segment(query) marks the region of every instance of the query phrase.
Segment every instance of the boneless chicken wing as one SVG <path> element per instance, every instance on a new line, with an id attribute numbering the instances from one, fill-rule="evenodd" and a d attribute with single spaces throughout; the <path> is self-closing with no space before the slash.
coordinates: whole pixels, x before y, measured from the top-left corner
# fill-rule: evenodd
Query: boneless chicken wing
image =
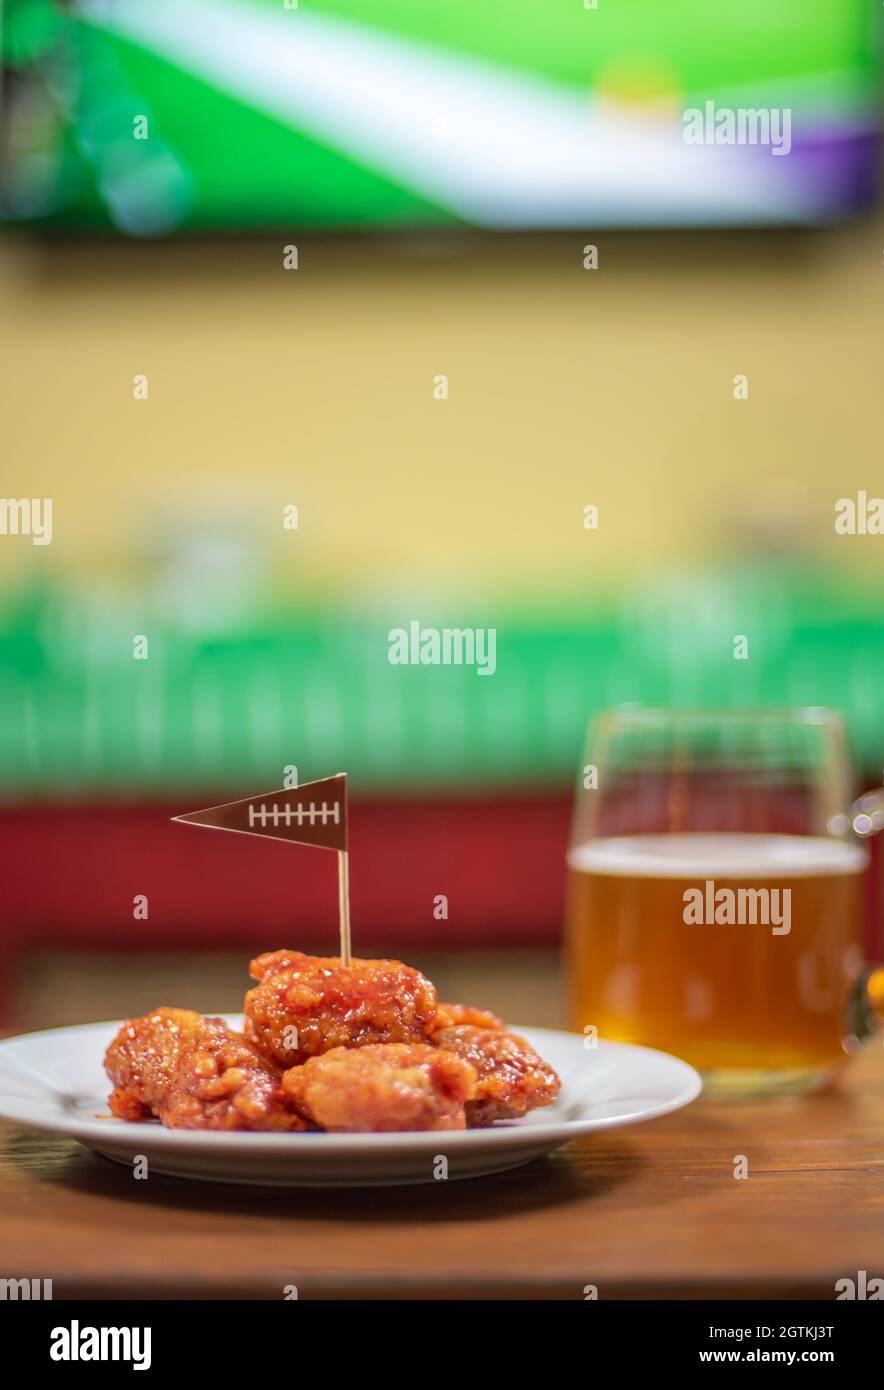
<path id="1" fill-rule="evenodd" d="M 206 1019 L 194 1011 L 160 1006 L 145 1017 L 126 1020 L 105 1053 L 104 1066 L 115 1088 L 109 1100 L 112 1113 L 120 1118 L 134 1120 L 155 1114 L 171 1083 L 172 1074 L 183 1049 L 216 1028 L 225 1027 L 220 1019 Z"/>
<path id="2" fill-rule="evenodd" d="M 345 967 L 339 958 L 321 958 L 290 951 L 278 951 L 260 956 L 250 964 L 250 973 L 259 982 L 245 996 L 246 1036 L 283 1067 L 291 1067 L 337 1047 L 352 1047 L 389 1043 L 423 1043 L 436 1022 L 437 1002 L 434 986 L 419 972 L 396 960 L 353 960 Z"/>
<path id="3" fill-rule="evenodd" d="M 173 1072 L 172 1083 L 157 1112 L 162 1123 L 170 1128 L 189 1129 L 274 1131 L 305 1130 L 309 1127 L 282 1091 L 280 1072 L 247 1040 L 239 1034 L 228 1032 L 222 1036 L 211 1036 L 184 1049 Z"/>
<path id="4" fill-rule="evenodd" d="M 557 1096 L 561 1083 L 556 1073 L 534 1050 L 527 1041 L 504 1030 L 485 1026 L 458 1025 L 434 1031 L 432 1043 L 470 1062 L 478 1077 L 475 1094 L 466 1104 L 467 1125 L 471 1127 L 488 1126 L 496 1120 L 518 1118 L 534 1108 L 551 1104 Z"/>
<path id="5" fill-rule="evenodd" d="M 282 1085 L 287 1096 L 304 1116 L 325 1131 L 367 1132 L 459 1130 L 465 1129 L 465 1104 L 475 1091 L 476 1072 L 469 1063 L 442 1048 L 421 1044 L 370 1044 L 357 1048 L 337 1047 L 285 1072 Z"/>
<path id="6" fill-rule="evenodd" d="M 503 1030 L 506 1026 L 500 1018 L 490 1011 L 466 1004 L 455 1004 L 439 1002 L 437 1009 L 437 1015 L 434 1026 L 434 1032 L 444 1028 L 462 1025 Z"/>
<path id="7" fill-rule="evenodd" d="M 112 1113 L 121 1119 L 138 1120 L 154 1114 L 169 1128 L 228 1130 L 301 1130 L 309 1128 L 282 1092 L 279 1070 L 246 1039 L 231 1030 L 218 1018 L 205 1018 L 191 1011 L 161 1008 L 141 1019 L 127 1020 L 108 1049 L 104 1063 L 115 1088 L 109 1100 Z"/>

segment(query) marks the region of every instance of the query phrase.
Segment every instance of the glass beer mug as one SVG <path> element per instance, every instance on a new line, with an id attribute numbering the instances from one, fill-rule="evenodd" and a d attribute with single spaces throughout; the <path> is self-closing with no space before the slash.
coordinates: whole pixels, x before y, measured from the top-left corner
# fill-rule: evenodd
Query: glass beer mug
<path id="1" fill-rule="evenodd" d="M 750 1093 L 811 1088 L 827 1079 L 850 1051 L 877 1029 L 884 1000 L 884 971 L 863 965 L 861 930 L 868 851 L 860 836 L 884 826 L 884 803 L 868 797 L 862 812 L 849 808 L 849 767 L 840 719 L 828 710 L 705 713 L 624 708 L 601 716 L 592 732 L 578 787 L 568 859 L 566 965 L 571 1027 L 606 1038 L 662 1048 L 686 1059 L 702 1072 L 707 1090 Z"/>

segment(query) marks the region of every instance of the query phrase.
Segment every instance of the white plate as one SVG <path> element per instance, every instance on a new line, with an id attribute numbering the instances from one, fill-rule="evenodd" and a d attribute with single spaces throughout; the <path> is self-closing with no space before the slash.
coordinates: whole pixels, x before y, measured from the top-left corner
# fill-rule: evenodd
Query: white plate
<path id="1" fill-rule="evenodd" d="M 473 1177 L 518 1167 L 582 1134 L 643 1121 L 675 1110 L 691 1102 L 701 1091 L 701 1079 L 692 1067 L 669 1054 L 642 1047 L 603 1041 L 588 1050 L 580 1034 L 514 1026 L 558 1072 L 564 1085 L 555 1105 L 534 1111 L 522 1119 L 484 1129 L 446 1132 L 374 1134 L 278 1134 L 169 1130 L 154 1122 L 127 1123 L 107 1115 L 108 1082 L 102 1066 L 103 1052 L 121 1024 L 116 1022 L 88 1024 L 23 1035 L 0 1042 L 0 1115 L 23 1124 L 71 1137 L 114 1161 L 131 1166 L 136 1155 L 145 1155 L 151 1171 L 186 1178 L 264 1185 L 321 1186 L 408 1184 L 434 1181 L 440 1156 L 447 1158 L 449 1179 Z M 227 1016 L 231 1027 L 241 1028 L 241 1016 Z"/>

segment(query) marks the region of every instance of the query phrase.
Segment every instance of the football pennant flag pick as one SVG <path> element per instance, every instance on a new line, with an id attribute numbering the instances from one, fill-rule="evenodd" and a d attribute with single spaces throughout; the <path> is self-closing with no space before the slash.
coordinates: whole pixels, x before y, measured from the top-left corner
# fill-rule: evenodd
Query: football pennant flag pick
<path id="1" fill-rule="evenodd" d="M 291 842 L 336 850 L 338 854 L 341 955 L 344 964 L 350 963 L 349 883 L 347 841 L 347 774 L 340 773 L 335 776 L 288 789 L 283 789 L 173 817 L 173 821 L 215 829 L 286 840 Z"/>
<path id="2" fill-rule="evenodd" d="M 275 838 L 342 851 L 347 850 L 346 774 L 341 774 L 294 788 L 275 791 L 173 817 L 174 821 L 212 828 Z"/>

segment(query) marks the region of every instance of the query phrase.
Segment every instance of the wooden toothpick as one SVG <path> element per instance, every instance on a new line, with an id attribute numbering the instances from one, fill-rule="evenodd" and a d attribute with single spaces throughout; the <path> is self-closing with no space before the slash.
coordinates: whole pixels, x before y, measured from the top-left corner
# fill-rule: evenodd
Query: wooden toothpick
<path id="1" fill-rule="evenodd" d="M 340 951 L 341 961 L 344 966 L 349 966 L 351 958 L 351 943 L 349 897 L 349 884 L 348 851 L 339 849 L 338 856 L 339 916 L 340 940 Z"/>

